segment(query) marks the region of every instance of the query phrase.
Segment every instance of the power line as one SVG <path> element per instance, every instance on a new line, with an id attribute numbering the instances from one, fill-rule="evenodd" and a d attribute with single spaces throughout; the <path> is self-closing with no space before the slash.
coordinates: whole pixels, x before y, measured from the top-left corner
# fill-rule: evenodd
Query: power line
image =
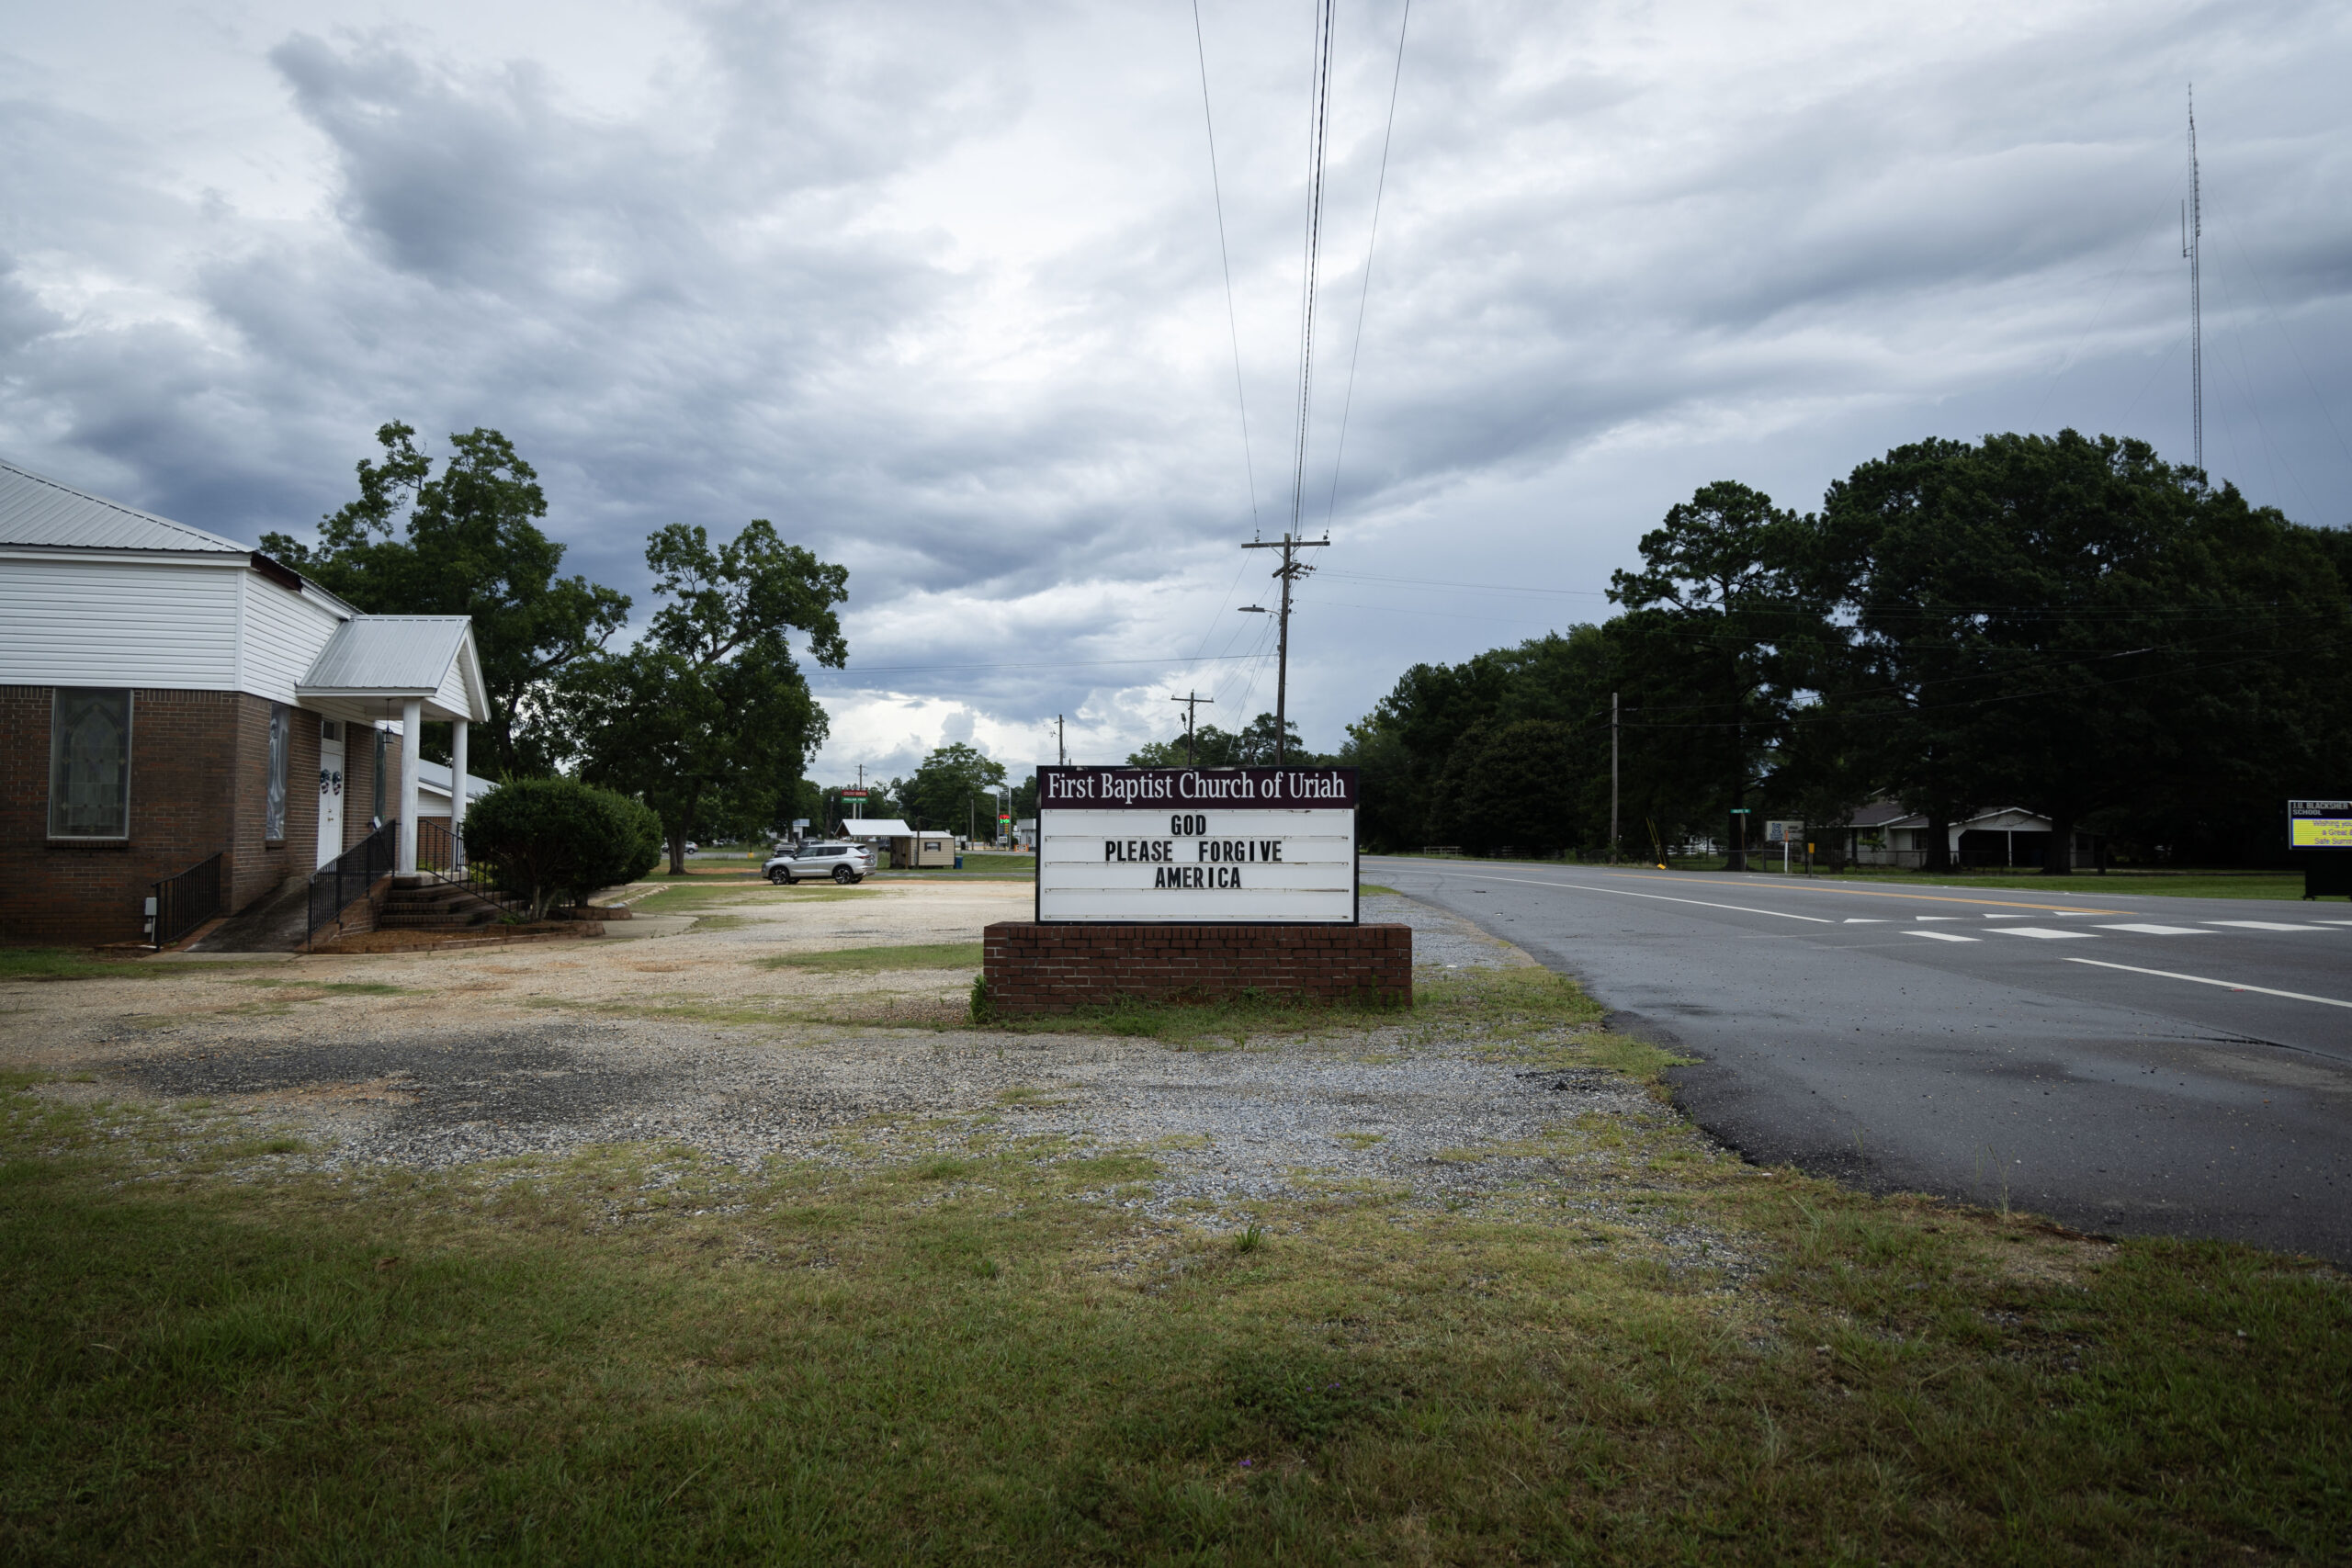
<path id="1" fill-rule="evenodd" d="M 1096 660 L 1059 660 L 1027 662 L 973 662 L 890 666 L 863 666 L 853 669 L 814 671 L 815 675 L 841 678 L 855 675 L 968 670 L 1075 669 L 1136 665 L 1184 665 L 1205 662 L 1235 660 L 1258 657 L 1256 653 L 1241 655 L 1182 656 L 1171 655 L 1155 659 L 1132 659 Z"/>
<path id="2" fill-rule="evenodd" d="M 1361 341 L 1376 245 L 1378 221 L 1385 192 L 1385 171 L 1388 164 L 1411 0 L 1406 0 L 1400 24 L 1392 84 L 1369 235 L 1363 278 L 1351 354 L 1350 367 L 1335 450 L 1330 490 L 1327 502 L 1327 530 L 1336 510 L 1336 497 L 1352 400 L 1352 388 L 1360 357 Z"/>
<path id="3" fill-rule="evenodd" d="M 1204 37 L 1198 0 L 1193 0 L 1193 7 L 1206 137 L 1217 223 L 1237 387 L 1237 402 L 1239 409 L 1249 495 L 1254 530 L 1260 527 L 1254 481 L 1254 464 L 1250 439 L 1234 295 L 1216 151 Z"/>
<path id="4" fill-rule="evenodd" d="M 1307 214 L 1304 245 L 1298 386 L 1289 536 L 1297 536 L 1302 530 L 1304 487 L 1311 402 L 1314 337 L 1328 133 L 1334 0 L 1322 0 L 1317 10 L 1308 152 Z"/>

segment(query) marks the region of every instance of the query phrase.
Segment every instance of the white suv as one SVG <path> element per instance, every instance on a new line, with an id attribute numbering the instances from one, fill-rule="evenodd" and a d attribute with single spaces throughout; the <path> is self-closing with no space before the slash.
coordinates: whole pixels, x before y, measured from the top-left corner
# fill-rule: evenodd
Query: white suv
<path id="1" fill-rule="evenodd" d="M 778 853 L 763 864 L 763 874 L 775 886 L 791 886 L 803 879 L 828 877 L 843 886 L 858 883 L 876 864 L 872 850 L 855 843 L 805 843 L 797 853 Z"/>

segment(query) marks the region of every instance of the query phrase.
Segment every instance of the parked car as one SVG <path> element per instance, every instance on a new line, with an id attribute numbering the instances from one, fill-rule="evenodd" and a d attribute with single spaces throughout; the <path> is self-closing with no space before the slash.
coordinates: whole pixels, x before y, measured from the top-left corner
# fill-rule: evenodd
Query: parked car
<path id="1" fill-rule="evenodd" d="M 763 873 L 775 886 L 792 886 L 802 880 L 828 877 L 843 886 L 858 883 L 876 865 L 873 852 L 865 846 L 846 842 L 805 843 L 796 853 L 779 853 L 763 863 Z"/>

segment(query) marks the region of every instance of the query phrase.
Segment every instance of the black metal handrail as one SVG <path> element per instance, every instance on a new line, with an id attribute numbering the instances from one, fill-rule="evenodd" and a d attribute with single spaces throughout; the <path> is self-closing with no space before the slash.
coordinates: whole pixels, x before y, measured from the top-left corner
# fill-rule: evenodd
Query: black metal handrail
<path id="1" fill-rule="evenodd" d="M 158 951 L 221 912 L 220 873 L 224 852 L 218 852 L 173 877 L 153 884 L 151 942 Z"/>
<path id="2" fill-rule="evenodd" d="M 460 886 L 513 917 L 528 918 L 530 898 L 503 886 L 495 866 L 478 866 L 468 854 L 462 835 L 440 821 L 420 820 L 416 861 L 418 872 Z"/>
<path id="3" fill-rule="evenodd" d="M 390 874 L 396 862 L 399 823 L 395 819 L 382 823 L 357 844 L 313 874 L 310 880 L 306 944 L 356 899 L 371 891 L 377 880 Z"/>

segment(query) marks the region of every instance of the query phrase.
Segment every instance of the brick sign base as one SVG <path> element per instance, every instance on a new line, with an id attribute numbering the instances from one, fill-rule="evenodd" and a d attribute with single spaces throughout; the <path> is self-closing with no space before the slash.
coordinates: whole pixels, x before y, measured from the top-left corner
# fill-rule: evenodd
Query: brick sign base
<path id="1" fill-rule="evenodd" d="M 1149 999 L 1227 998 L 1251 989 L 1269 995 L 1409 1006 L 1412 998 L 1412 932 L 1408 925 L 1208 924 L 1079 924 L 1019 921 L 990 924 L 984 931 L 984 970 L 992 1008 L 1009 1016 L 1059 1011 L 1130 998 Z"/>

